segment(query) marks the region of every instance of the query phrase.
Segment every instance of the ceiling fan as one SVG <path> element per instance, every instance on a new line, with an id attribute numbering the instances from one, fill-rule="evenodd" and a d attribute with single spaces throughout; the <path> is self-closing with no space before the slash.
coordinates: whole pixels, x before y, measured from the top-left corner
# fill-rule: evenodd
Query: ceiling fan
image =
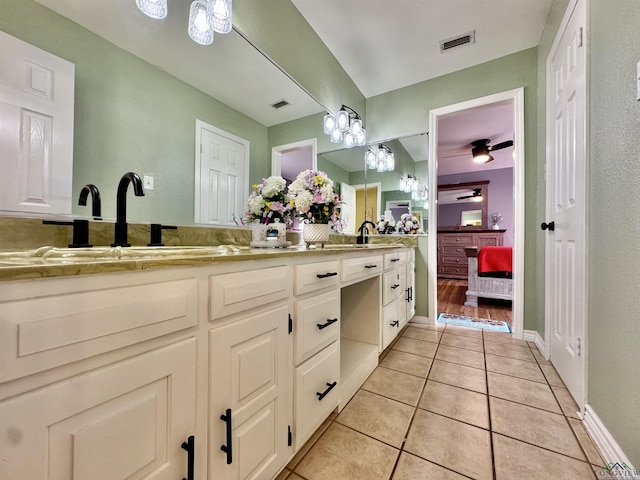
<path id="1" fill-rule="evenodd" d="M 479 163 L 488 163 L 494 159 L 490 152 L 506 148 L 513 146 L 514 142 L 510 140 L 493 145 L 489 145 L 490 139 L 480 139 L 475 141 L 471 142 L 472 148 L 472 154 L 474 162 Z"/>
<path id="2" fill-rule="evenodd" d="M 481 188 L 474 188 L 472 194 L 470 195 L 463 196 L 457 197 L 457 200 L 462 200 L 472 198 L 477 201 L 481 201 L 482 197 Z"/>

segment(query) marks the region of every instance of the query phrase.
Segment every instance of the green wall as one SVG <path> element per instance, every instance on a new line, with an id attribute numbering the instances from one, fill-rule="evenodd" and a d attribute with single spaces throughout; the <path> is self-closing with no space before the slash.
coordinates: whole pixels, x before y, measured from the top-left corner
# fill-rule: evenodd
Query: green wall
<path id="1" fill-rule="evenodd" d="M 0 30 L 46 50 L 76 64 L 73 192 L 75 198 L 83 184 L 94 183 L 100 188 L 105 219 L 114 218 L 116 191 L 119 179 L 126 171 L 154 174 L 154 188 L 141 198 L 131 198 L 128 219 L 132 221 L 183 224 L 194 223 L 194 196 L 195 120 L 199 119 L 251 141 L 251 161 L 250 180 L 255 181 L 268 174 L 270 166 L 267 128 L 251 119 L 117 47 L 85 29 L 30 0 L 0 0 Z M 87 215 L 86 207 L 74 206 L 74 213 Z"/>
<path id="2" fill-rule="evenodd" d="M 590 128 L 589 198 L 588 239 L 589 245 L 588 402 L 635 466 L 640 468 L 640 375 L 637 370 L 640 359 L 640 305 L 638 290 L 640 283 L 640 257 L 637 253 L 640 245 L 640 172 L 638 158 L 638 140 L 640 136 L 640 104 L 636 99 L 636 64 L 640 57 L 640 9 L 637 0 L 615 0 L 615 8 L 610 0 L 590 0 Z"/>

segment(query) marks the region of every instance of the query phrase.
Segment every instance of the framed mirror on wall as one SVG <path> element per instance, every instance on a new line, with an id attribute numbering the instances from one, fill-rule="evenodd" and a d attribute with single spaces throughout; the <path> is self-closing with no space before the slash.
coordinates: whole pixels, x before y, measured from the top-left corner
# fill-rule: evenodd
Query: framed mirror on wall
<path id="1" fill-rule="evenodd" d="M 482 181 L 478 182 L 474 182 L 444 185 L 438 185 L 438 230 L 469 229 L 484 229 L 488 228 L 488 189 L 489 181 Z"/>

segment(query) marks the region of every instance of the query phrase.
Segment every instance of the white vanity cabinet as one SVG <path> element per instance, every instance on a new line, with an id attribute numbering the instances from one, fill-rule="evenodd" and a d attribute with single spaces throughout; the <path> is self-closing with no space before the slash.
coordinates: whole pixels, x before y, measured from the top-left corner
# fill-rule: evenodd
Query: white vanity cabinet
<path id="1" fill-rule="evenodd" d="M 276 266 L 269 268 L 216 275 L 209 277 L 209 321 L 215 321 L 209 331 L 209 345 L 208 478 L 212 480 L 227 479 L 239 480 L 272 478 L 284 467 L 289 457 L 289 432 L 291 404 L 291 365 L 289 331 L 289 297 L 291 290 L 290 266 Z"/>
<path id="2" fill-rule="evenodd" d="M 299 449 L 338 405 L 340 388 L 340 345 L 341 317 L 338 261 L 295 265 L 295 290 L 296 295 L 293 320 L 294 354 L 294 426 L 293 433 L 295 450 Z"/>
<path id="3" fill-rule="evenodd" d="M 395 338 L 400 330 L 407 322 L 407 304 L 406 299 L 408 298 L 407 281 L 407 257 L 408 251 L 402 251 L 389 253 L 384 255 L 384 262 L 385 270 L 383 276 L 383 286 L 382 305 L 383 311 L 381 331 L 381 350 L 384 350 Z"/>
<path id="4" fill-rule="evenodd" d="M 0 396 L 0 478 L 15 479 L 172 479 L 186 477 L 189 454 L 183 446 L 193 451 L 188 439 L 195 433 L 196 383 L 196 341 L 190 328 L 197 323 L 197 291 L 195 279 L 185 277 L 162 281 L 145 273 L 8 283 L 4 285 L 0 294 L 0 350 L 2 356 Z"/>

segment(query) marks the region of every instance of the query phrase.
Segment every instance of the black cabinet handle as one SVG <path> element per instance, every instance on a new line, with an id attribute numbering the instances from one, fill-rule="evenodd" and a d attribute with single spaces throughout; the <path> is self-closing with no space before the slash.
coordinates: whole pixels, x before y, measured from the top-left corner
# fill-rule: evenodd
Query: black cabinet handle
<path id="1" fill-rule="evenodd" d="M 390 287 L 390 288 L 395 290 L 397 288 L 401 285 L 399 284 L 395 284 Z"/>
<path id="2" fill-rule="evenodd" d="M 413 299 L 413 286 L 411 286 L 410 289 L 410 301 L 414 300 Z"/>
<path id="3" fill-rule="evenodd" d="M 333 318 L 335 319 L 327 319 L 327 322 L 323 324 L 318 323 L 317 326 L 318 329 L 321 330 L 325 328 L 338 321 L 338 318 Z"/>
<path id="4" fill-rule="evenodd" d="M 397 320 L 390 323 L 392 324 L 389 324 L 393 327 L 399 327 L 399 320 Z"/>
<path id="5" fill-rule="evenodd" d="M 226 423 L 226 445 L 223 445 L 219 448 L 226 453 L 226 462 L 228 465 L 231 464 L 233 459 L 232 454 L 232 413 L 231 409 L 226 409 L 226 413 L 220 416 L 220 419 Z"/>
<path id="6" fill-rule="evenodd" d="M 375 264 L 371 264 L 369 265 L 365 265 L 364 269 L 365 268 L 368 269 L 375 268 L 378 266 Z"/>
<path id="7" fill-rule="evenodd" d="M 337 381 L 335 381 L 331 383 L 326 383 L 327 387 L 327 389 L 323 392 L 317 392 L 318 400 L 320 401 L 337 385 Z"/>
<path id="8" fill-rule="evenodd" d="M 181 446 L 184 450 L 186 450 L 188 454 L 187 473 L 187 477 L 182 480 L 195 480 L 194 472 L 195 446 L 195 441 L 194 436 L 189 436 L 186 442 L 183 442 Z"/>
<path id="9" fill-rule="evenodd" d="M 337 276 L 338 273 L 336 272 L 327 272 L 329 273 L 321 274 L 317 274 L 316 276 L 321 279 L 324 278 L 330 277 Z"/>
<path id="10" fill-rule="evenodd" d="M 391 262 L 396 262 L 400 260 L 399 258 L 395 258 L 391 259 Z"/>
<path id="11" fill-rule="evenodd" d="M 556 222 L 552 221 L 548 223 L 543 222 L 541 225 L 541 229 L 544 230 L 554 231 L 555 229 L 555 223 Z"/>
<path id="12" fill-rule="evenodd" d="M 406 297 L 406 301 L 409 302 L 410 302 L 411 298 L 410 297 L 410 287 L 405 290 L 407 295 Z"/>

